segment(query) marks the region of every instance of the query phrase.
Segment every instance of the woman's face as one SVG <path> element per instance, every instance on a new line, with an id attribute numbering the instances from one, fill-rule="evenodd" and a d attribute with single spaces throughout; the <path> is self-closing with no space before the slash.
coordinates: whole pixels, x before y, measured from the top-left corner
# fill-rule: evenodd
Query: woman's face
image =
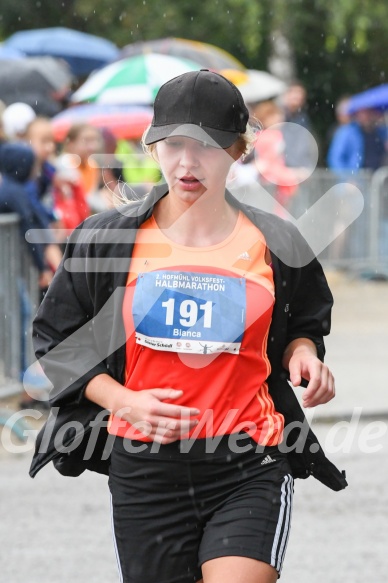
<path id="1" fill-rule="evenodd" d="M 216 148 L 188 137 L 174 136 L 165 139 L 157 143 L 157 157 L 162 171 L 170 191 L 186 202 L 193 202 L 205 193 L 213 194 L 217 193 L 224 194 L 226 179 L 231 165 L 240 155 L 234 145 L 227 149 Z"/>
<path id="2" fill-rule="evenodd" d="M 67 148 L 71 153 L 76 154 L 80 157 L 82 162 L 87 162 L 89 157 L 100 152 L 102 148 L 102 138 L 100 132 L 96 128 L 92 127 L 86 127 L 80 132 L 77 137 L 71 144 L 69 142 L 69 147 Z"/>
<path id="3" fill-rule="evenodd" d="M 32 123 L 27 135 L 27 138 L 39 162 L 43 162 L 51 158 L 55 152 L 55 144 L 51 124 L 49 121 L 43 120 L 37 120 Z"/>

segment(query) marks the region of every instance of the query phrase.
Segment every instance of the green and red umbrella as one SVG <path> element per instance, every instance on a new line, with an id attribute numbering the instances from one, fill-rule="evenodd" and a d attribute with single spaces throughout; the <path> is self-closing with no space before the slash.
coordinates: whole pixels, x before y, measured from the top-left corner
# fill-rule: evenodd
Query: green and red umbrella
<path id="1" fill-rule="evenodd" d="M 140 55 L 113 63 L 91 75 L 87 80 L 72 96 L 72 101 L 78 103 L 87 101 L 105 104 L 152 104 L 160 87 L 169 80 L 183 73 L 200 69 L 200 65 L 185 59 L 180 59 L 166 55 L 152 54 Z"/>

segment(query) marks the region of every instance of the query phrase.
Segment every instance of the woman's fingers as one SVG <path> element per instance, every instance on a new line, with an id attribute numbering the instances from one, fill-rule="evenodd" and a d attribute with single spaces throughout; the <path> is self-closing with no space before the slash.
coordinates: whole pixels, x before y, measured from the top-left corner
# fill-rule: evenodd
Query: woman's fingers
<path id="1" fill-rule="evenodd" d="M 155 404 L 155 405 L 151 413 L 156 416 L 161 416 L 175 418 L 180 418 L 196 416 L 200 413 L 199 409 L 191 407 L 182 406 L 160 402 L 161 403 Z"/>
<path id="2" fill-rule="evenodd" d="M 312 407 L 326 403 L 335 397 L 335 388 L 334 377 L 326 365 L 322 365 L 318 374 L 312 377 L 307 388 L 302 395 L 303 403 L 304 407 Z"/>
<path id="3" fill-rule="evenodd" d="M 142 434 L 152 439 L 161 443 L 169 443 L 185 436 L 198 424 L 198 420 L 194 417 L 199 416 L 200 410 L 194 407 L 188 407 L 165 401 L 171 401 L 182 395 L 183 391 L 156 388 L 141 391 L 131 394 L 130 404 L 115 412 L 115 414 L 125 419 Z"/>
<path id="4" fill-rule="evenodd" d="M 187 434 L 198 424 L 198 420 L 181 420 L 183 421 L 176 420 L 172 423 L 167 420 L 160 420 L 154 429 L 153 435 L 162 437 L 165 436 L 170 439 L 178 439 Z"/>

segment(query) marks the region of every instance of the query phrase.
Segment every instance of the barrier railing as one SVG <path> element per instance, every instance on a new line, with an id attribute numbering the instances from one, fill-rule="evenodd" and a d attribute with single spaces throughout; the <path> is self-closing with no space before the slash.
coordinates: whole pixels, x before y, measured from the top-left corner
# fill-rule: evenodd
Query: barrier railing
<path id="1" fill-rule="evenodd" d="M 0 317 L 1 321 L 0 330 L 0 398 L 15 393 L 22 389 L 21 379 L 22 357 L 22 352 L 25 351 L 25 361 L 29 364 L 33 362 L 33 354 L 31 336 L 31 322 L 37 307 L 39 294 L 38 289 L 38 276 L 27 247 L 27 243 L 23 244 L 19 230 L 19 217 L 15 214 L 0 214 Z"/>
<path id="2" fill-rule="evenodd" d="M 319 259 L 330 268 L 342 268 L 356 272 L 366 272 L 378 275 L 388 276 L 388 167 L 382 167 L 375 172 L 363 170 L 353 174 L 337 174 L 322 168 L 316 169 L 310 178 L 299 185 L 295 193 L 289 200 L 287 210 L 296 221 L 335 186 L 336 195 L 330 199 L 331 205 L 321 205 L 319 225 L 327 230 L 327 245 L 319 255 Z M 233 182 L 230 189 L 239 200 L 271 212 L 276 212 L 275 207 L 276 186 L 254 182 L 233 188 Z M 354 206 L 359 205 L 359 198 L 355 197 L 353 186 L 361 192 L 364 203 L 362 212 L 349 226 L 345 227 L 342 218 L 356 213 Z"/>

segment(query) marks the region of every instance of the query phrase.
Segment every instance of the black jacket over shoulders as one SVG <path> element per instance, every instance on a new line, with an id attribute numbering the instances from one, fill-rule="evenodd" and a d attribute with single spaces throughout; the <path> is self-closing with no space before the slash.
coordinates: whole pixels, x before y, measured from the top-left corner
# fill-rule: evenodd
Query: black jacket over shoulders
<path id="1" fill-rule="evenodd" d="M 50 398 L 51 410 L 48 421 L 39 433 L 30 472 L 32 477 L 51 460 L 61 474 L 75 476 L 88 469 L 107 474 L 109 466 L 109 451 L 112 441 L 106 430 L 108 412 L 84 397 L 85 385 L 97 374 L 107 373 L 123 384 L 125 367 L 125 333 L 122 315 L 122 302 L 137 229 L 151 216 L 154 204 L 167 193 L 167 185 L 161 185 L 154 188 L 146 199 L 89 218 L 72 233 L 61 264 L 39 309 L 33 325 L 33 338 L 36 355 L 53 385 Z M 312 475 L 333 490 L 342 490 L 347 484 L 344 475 L 328 460 L 307 422 L 293 389 L 287 381 L 288 375 L 281 363 L 285 347 L 294 339 L 302 337 L 309 338 L 316 344 L 319 358 L 323 361 L 324 353 L 323 336 L 329 333 L 332 296 L 319 263 L 295 227 L 275 216 L 240 203 L 227 192 L 227 201 L 245 214 L 263 233 L 271 253 L 275 284 L 275 302 L 267 349 L 272 370 L 267 382 L 276 410 L 285 416 L 285 435 L 289 461 L 295 478 L 305 478 Z"/>

